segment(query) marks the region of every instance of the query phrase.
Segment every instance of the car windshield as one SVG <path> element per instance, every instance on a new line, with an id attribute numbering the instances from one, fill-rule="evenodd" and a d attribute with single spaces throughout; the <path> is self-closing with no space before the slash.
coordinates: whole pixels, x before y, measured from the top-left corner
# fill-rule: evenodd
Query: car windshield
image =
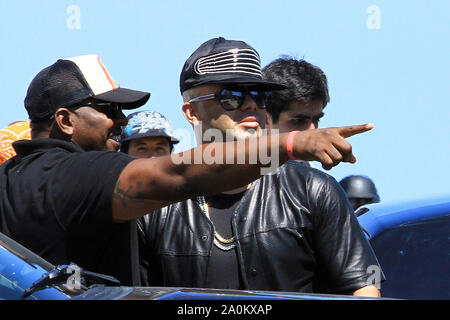
<path id="1" fill-rule="evenodd" d="M 20 299 L 24 291 L 24 289 L 19 286 L 16 281 L 14 281 L 7 275 L 9 274 L 7 265 L 0 262 L 0 299 Z M 26 270 L 19 270 L 18 272 L 21 274 L 26 274 L 29 272 Z M 0 250 L 4 248 L 0 248 Z"/>
<path id="2" fill-rule="evenodd" d="M 32 252 L 6 236 L 0 233 L 0 300 L 21 299 L 26 289 L 32 285 L 36 281 L 40 279 L 43 274 L 53 269 L 53 265 Z M 38 296 L 47 296 L 56 299 L 65 299 L 69 297 L 68 291 L 61 288 L 57 289 L 52 288 L 43 290 L 29 298 L 34 300 Z"/>

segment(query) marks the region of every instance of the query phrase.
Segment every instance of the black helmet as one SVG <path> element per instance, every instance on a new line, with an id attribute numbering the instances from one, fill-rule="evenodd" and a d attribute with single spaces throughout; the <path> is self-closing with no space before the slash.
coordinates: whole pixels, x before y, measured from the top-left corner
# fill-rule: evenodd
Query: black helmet
<path id="1" fill-rule="evenodd" d="M 352 175 L 344 178 L 339 182 L 343 188 L 346 192 L 350 201 L 353 205 L 354 209 L 364 204 L 381 202 L 374 183 L 370 178 L 362 175 Z"/>

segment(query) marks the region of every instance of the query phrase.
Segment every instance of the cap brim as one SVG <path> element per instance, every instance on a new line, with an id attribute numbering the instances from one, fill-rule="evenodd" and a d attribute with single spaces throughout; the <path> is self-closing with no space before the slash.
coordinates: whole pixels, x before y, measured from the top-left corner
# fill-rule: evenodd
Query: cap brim
<path id="1" fill-rule="evenodd" d="M 117 103 L 121 105 L 122 109 L 133 109 L 138 108 L 144 105 L 148 101 L 150 97 L 150 93 L 134 90 L 123 88 L 117 88 L 117 89 L 110 91 L 94 96 L 93 98 L 107 102 L 112 102 Z"/>
<path id="2" fill-rule="evenodd" d="M 168 139 L 172 144 L 176 144 L 180 142 L 176 137 L 172 136 L 169 135 L 163 132 L 159 132 L 157 131 L 155 132 L 148 132 L 139 134 L 135 134 L 126 138 L 122 138 L 121 141 L 124 142 L 132 140 L 137 139 L 148 137 L 163 137 Z"/>

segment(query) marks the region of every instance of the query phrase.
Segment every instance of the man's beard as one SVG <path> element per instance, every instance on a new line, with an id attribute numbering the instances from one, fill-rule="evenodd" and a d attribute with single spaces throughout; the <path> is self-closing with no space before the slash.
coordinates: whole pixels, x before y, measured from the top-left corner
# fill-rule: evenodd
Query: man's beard
<path id="1" fill-rule="evenodd" d="M 194 131 L 196 139 L 197 145 L 214 142 L 224 142 L 241 141 L 246 139 L 260 136 L 264 130 L 260 128 L 255 129 L 251 128 L 247 129 L 247 130 L 239 128 L 226 129 L 218 128 L 210 128 L 203 130 L 201 122 L 194 126 Z"/>

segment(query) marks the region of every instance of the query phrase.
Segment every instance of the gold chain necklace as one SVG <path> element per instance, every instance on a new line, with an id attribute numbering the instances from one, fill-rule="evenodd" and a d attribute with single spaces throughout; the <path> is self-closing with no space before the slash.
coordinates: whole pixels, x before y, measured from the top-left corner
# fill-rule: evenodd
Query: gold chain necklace
<path id="1" fill-rule="evenodd" d="M 235 238 L 234 236 L 228 239 L 227 239 L 222 236 L 216 231 L 214 229 L 214 243 L 216 247 L 224 251 L 228 251 L 233 249 L 235 246 Z M 210 220 L 209 210 L 208 206 L 204 197 L 202 196 L 198 196 L 197 199 L 200 205 L 202 211 L 205 216 L 213 223 L 211 219 Z"/>

